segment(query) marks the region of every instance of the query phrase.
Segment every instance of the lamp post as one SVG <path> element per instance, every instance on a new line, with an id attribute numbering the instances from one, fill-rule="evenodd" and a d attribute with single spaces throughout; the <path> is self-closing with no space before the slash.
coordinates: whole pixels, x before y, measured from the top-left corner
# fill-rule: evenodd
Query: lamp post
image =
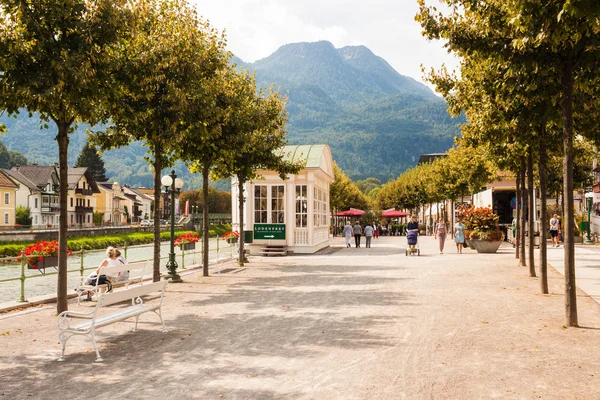
<path id="1" fill-rule="evenodd" d="M 585 195 L 586 200 L 587 204 L 587 209 L 588 213 L 587 218 L 588 223 L 587 228 L 587 238 L 585 242 L 587 244 L 593 244 L 593 242 L 591 238 L 591 210 L 593 199 L 593 192 L 587 192 Z"/>
<path id="2" fill-rule="evenodd" d="M 169 260 L 167 266 L 169 273 L 166 277 L 167 279 L 171 279 L 172 282 L 182 282 L 182 281 L 176 270 L 178 265 L 175 259 L 174 243 L 175 229 L 175 195 L 178 194 L 184 183 L 183 180 L 177 177 L 173 169 L 171 175 L 166 175 L 161 178 L 161 182 L 165 188 L 167 195 L 171 194 L 170 205 L 170 221 L 171 225 L 170 246 Z"/>

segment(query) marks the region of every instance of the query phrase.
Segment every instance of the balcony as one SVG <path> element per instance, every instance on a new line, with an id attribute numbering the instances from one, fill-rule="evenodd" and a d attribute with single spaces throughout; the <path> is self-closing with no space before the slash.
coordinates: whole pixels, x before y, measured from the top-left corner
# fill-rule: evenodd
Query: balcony
<path id="1" fill-rule="evenodd" d="M 41 211 L 43 213 L 58 213 L 60 209 L 59 208 L 58 206 L 52 206 L 44 204 L 42 204 Z"/>
<path id="2" fill-rule="evenodd" d="M 78 214 L 82 214 L 93 213 L 93 207 L 80 206 L 76 206 L 75 208 L 75 212 Z"/>
<path id="3" fill-rule="evenodd" d="M 86 189 L 80 188 L 76 188 L 75 191 L 76 194 L 85 195 L 90 195 L 90 197 L 93 193 L 92 189 L 88 188 Z"/>
<path id="4" fill-rule="evenodd" d="M 134 210 L 133 213 L 133 215 L 137 217 L 142 215 L 143 211 L 141 210 Z"/>

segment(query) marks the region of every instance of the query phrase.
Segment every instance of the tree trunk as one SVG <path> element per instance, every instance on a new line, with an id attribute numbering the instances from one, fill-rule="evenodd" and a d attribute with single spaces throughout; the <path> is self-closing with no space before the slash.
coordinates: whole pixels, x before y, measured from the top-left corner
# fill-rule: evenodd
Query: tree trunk
<path id="1" fill-rule="evenodd" d="M 547 179 L 546 158 L 547 158 L 545 141 L 545 127 L 543 124 L 540 133 L 539 162 L 539 179 L 540 197 L 541 201 L 540 206 L 541 210 L 540 239 L 540 279 L 541 291 L 544 295 L 549 293 L 548 287 L 547 270 L 547 234 L 549 227 L 548 222 L 546 194 L 547 188 Z"/>
<path id="2" fill-rule="evenodd" d="M 153 229 L 154 231 L 153 254 L 153 282 L 157 282 L 160 281 L 160 265 L 161 243 L 160 235 L 161 231 L 161 204 L 162 206 L 161 185 L 162 159 L 162 148 L 160 142 L 156 141 L 154 144 L 155 151 L 154 168 L 154 225 Z"/>
<path id="3" fill-rule="evenodd" d="M 203 276 L 209 276 L 209 210 L 208 198 L 209 176 L 209 167 L 205 161 L 202 172 L 203 178 Z"/>
<path id="4" fill-rule="evenodd" d="M 244 189 L 245 179 L 242 175 L 238 175 L 238 190 L 239 212 L 239 237 L 238 241 L 239 249 L 239 266 L 242 267 L 244 266 Z"/>
<path id="5" fill-rule="evenodd" d="M 564 216 L 562 226 L 564 241 L 564 265 L 565 287 L 565 303 L 566 321 L 568 326 L 578 326 L 578 320 L 576 298 L 576 289 L 574 243 L 574 210 L 573 187 L 573 68 L 572 54 L 568 54 L 564 61 L 562 73 L 562 80 L 563 100 L 562 104 L 563 118 L 563 148 L 564 152 L 563 165 L 563 193 L 562 195 L 564 204 L 563 213 Z"/>
<path id="6" fill-rule="evenodd" d="M 58 130 L 57 139 L 59 150 L 59 177 L 60 181 L 59 192 L 59 226 L 58 241 L 59 245 L 58 256 L 57 298 L 57 313 L 59 314 L 64 311 L 68 310 L 67 295 L 67 284 L 68 254 L 67 241 L 68 219 L 68 208 L 67 204 L 68 196 L 68 148 L 69 140 L 68 133 L 71 123 L 65 122 L 57 122 Z"/>
<path id="7" fill-rule="evenodd" d="M 525 184 L 525 174 L 526 168 L 525 161 L 525 157 L 521 157 L 520 176 L 520 188 L 522 205 L 521 209 L 520 222 L 520 253 L 519 257 L 520 257 L 521 266 L 527 266 L 526 259 L 525 251 L 526 245 L 526 218 L 528 210 L 527 207 L 528 201 L 526 189 Z"/>
<path id="8" fill-rule="evenodd" d="M 535 244 L 535 229 L 534 225 L 535 223 L 536 211 L 534 207 L 534 200 L 533 158 L 532 151 L 531 147 L 528 151 L 527 160 L 527 185 L 528 207 L 528 251 L 529 269 L 530 277 L 536 277 L 534 256 Z"/>
<path id="9" fill-rule="evenodd" d="M 521 232 L 521 224 L 522 202 L 521 189 L 520 168 L 518 172 L 517 171 L 515 182 L 516 180 L 516 218 L 515 241 L 515 258 L 520 260 L 520 252 L 521 244 L 520 246 Z"/>

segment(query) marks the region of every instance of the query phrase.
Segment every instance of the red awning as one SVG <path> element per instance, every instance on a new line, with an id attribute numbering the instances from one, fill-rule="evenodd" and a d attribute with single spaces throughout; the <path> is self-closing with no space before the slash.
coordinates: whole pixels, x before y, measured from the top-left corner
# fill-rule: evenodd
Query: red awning
<path id="1" fill-rule="evenodd" d="M 339 212 L 333 215 L 336 215 L 334 216 L 347 217 L 359 217 L 365 214 L 365 211 L 353 208 L 351 208 L 348 210 Z"/>
<path id="2" fill-rule="evenodd" d="M 398 211 L 392 208 L 393 209 L 389 209 L 382 212 L 382 217 L 387 218 L 392 218 L 405 217 L 410 215 L 411 214 L 406 212 L 400 211 Z"/>

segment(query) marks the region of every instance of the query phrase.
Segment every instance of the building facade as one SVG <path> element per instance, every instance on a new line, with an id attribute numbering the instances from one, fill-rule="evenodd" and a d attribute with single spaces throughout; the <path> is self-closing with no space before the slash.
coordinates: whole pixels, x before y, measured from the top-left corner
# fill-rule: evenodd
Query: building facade
<path id="1" fill-rule="evenodd" d="M 244 186 L 246 200 L 244 204 L 244 230 L 252 231 L 253 243 L 248 245 L 251 254 L 259 254 L 265 245 L 278 245 L 287 246 L 287 251 L 295 253 L 313 253 L 330 245 L 329 233 L 330 229 L 329 186 L 334 181 L 333 162 L 329 145 L 310 145 L 306 146 L 286 146 L 281 150 L 287 159 L 295 161 L 302 160 L 306 162 L 305 168 L 295 175 L 291 175 L 283 181 L 275 171 L 259 171 L 265 179 L 248 182 Z M 240 224 L 238 201 L 239 188 L 237 180 L 232 178 L 232 225 L 234 230 L 239 230 Z"/>
<path id="2" fill-rule="evenodd" d="M 67 208 L 68 212 L 67 219 L 69 226 L 90 226 L 93 224 L 93 215 L 96 205 L 96 197 L 93 195 L 101 192 L 98 186 L 91 175 L 84 166 L 77 168 L 68 168 L 68 201 Z"/>

